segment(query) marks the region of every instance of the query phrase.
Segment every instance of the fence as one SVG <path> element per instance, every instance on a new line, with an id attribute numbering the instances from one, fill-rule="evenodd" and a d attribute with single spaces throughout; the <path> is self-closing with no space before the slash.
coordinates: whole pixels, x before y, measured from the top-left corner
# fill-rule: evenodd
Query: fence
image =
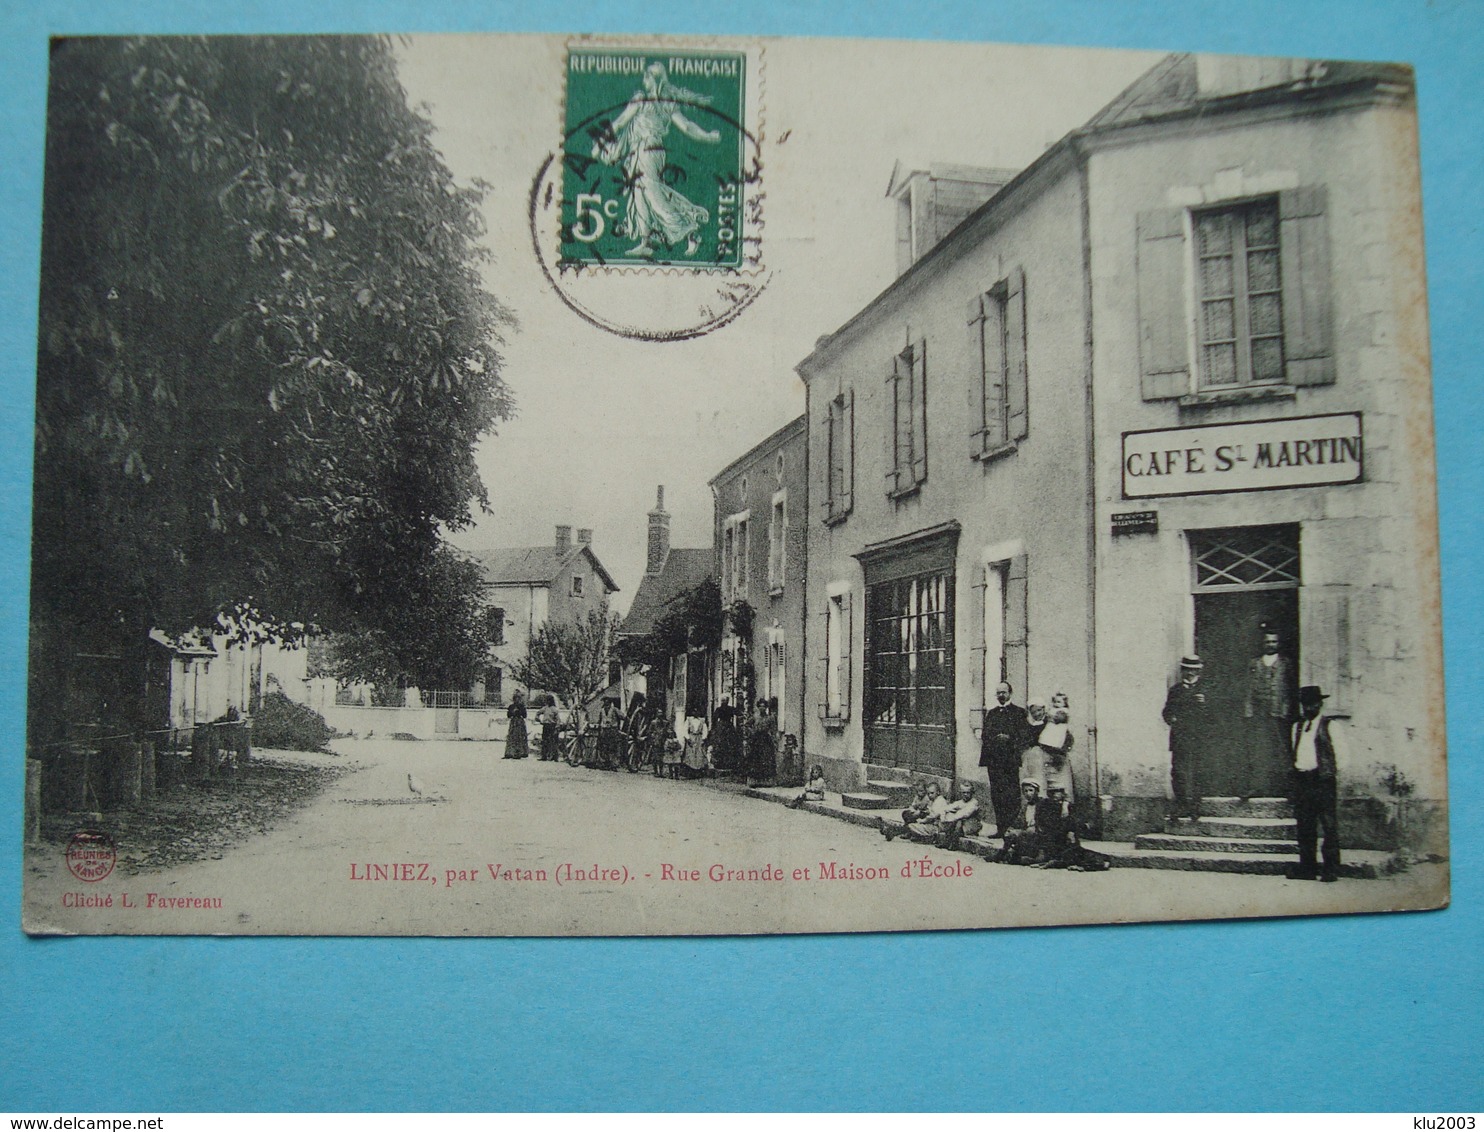
<path id="1" fill-rule="evenodd" d="M 251 721 L 243 718 L 187 727 L 100 735 L 85 735 L 57 742 L 28 753 L 28 808 L 33 804 L 47 812 L 89 812 L 125 808 L 150 800 L 156 793 L 184 781 L 205 782 L 222 775 L 234 775 L 251 758 Z"/>

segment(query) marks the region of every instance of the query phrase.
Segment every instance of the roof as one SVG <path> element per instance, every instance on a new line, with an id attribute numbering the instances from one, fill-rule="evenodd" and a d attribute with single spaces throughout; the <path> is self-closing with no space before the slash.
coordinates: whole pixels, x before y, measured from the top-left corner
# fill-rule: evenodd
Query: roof
<path id="1" fill-rule="evenodd" d="M 1129 86 L 1077 132 L 1083 134 L 1170 117 L 1315 94 L 1327 94 L 1351 85 L 1398 84 L 1410 88 L 1413 75 L 1406 65 L 1355 61 L 1176 54 L 1167 56 Z M 1233 73 L 1224 83 L 1218 79 L 1214 90 L 1202 77 L 1225 68 Z"/>
<path id="2" fill-rule="evenodd" d="M 646 574 L 636 592 L 630 608 L 619 629 L 620 636 L 642 636 L 652 631 L 657 621 L 677 598 L 713 574 L 715 567 L 715 554 L 712 548 L 671 548 L 662 571 L 659 575 Z"/>
<path id="3" fill-rule="evenodd" d="M 781 445 L 785 441 L 793 438 L 795 434 L 804 432 L 807 427 L 807 414 L 803 414 L 786 424 L 733 460 L 707 482 L 713 486 L 740 466 L 753 459 L 760 453 Z"/>
<path id="4" fill-rule="evenodd" d="M 586 554 L 595 572 L 600 576 L 609 592 L 617 592 L 619 588 L 587 544 L 576 544 L 565 553 L 559 553 L 555 546 L 495 549 L 477 553 L 472 555 L 484 571 L 486 582 L 491 585 L 550 585 L 566 566 L 580 555 Z"/>

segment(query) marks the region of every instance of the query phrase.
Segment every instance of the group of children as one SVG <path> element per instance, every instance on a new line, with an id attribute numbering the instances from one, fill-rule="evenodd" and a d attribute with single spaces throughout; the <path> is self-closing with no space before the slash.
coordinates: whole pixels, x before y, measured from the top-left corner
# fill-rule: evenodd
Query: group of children
<path id="1" fill-rule="evenodd" d="M 1067 696 L 1060 692 L 1052 698 L 1049 710 L 1038 704 L 1029 705 L 1028 740 L 1020 765 L 1020 795 L 1013 813 L 995 813 L 996 835 L 1003 843 L 991 859 L 1005 863 L 1080 871 L 1101 871 L 1110 867 L 1110 859 L 1083 846 L 1073 817 L 1075 790 L 1069 755 L 1072 744 Z M 898 836 L 948 849 L 958 849 L 962 838 L 978 836 L 985 826 L 973 783 L 960 779 L 953 797 L 946 797 L 937 780 L 917 780 L 912 801 L 901 813 L 900 822 L 886 817 L 880 827 L 888 842 Z M 822 766 L 815 765 L 803 792 L 789 804 L 794 807 L 824 800 L 825 782 Z"/>

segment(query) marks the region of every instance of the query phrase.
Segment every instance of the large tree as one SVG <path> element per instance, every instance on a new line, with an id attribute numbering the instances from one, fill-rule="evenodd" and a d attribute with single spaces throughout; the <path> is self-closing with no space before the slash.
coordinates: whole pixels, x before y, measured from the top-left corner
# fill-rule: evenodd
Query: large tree
<path id="1" fill-rule="evenodd" d="M 409 588 L 407 599 L 383 610 L 375 626 L 336 633 L 329 638 L 324 672 L 348 683 L 371 683 L 382 689 L 398 688 L 410 683 L 424 689 L 454 691 L 467 689 L 482 676 L 488 661 L 490 640 L 481 566 L 445 545 L 426 564 L 425 575 Z"/>
<path id="2" fill-rule="evenodd" d="M 583 707 L 608 685 L 608 663 L 620 619 L 605 608 L 588 612 L 585 618 L 565 618 L 545 621 L 530 640 L 526 657 L 511 666 L 512 677 L 527 687 L 556 693 L 571 707 Z"/>
<path id="3" fill-rule="evenodd" d="M 486 497 L 473 460 L 475 442 L 511 411 L 498 351 L 505 312 L 481 284 L 481 187 L 457 184 L 433 144 L 431 123 L 407 105 L 390 41 L 378 38 L 61 39 L 52 50 L 44 211 L 33 552 L 33 673 L 78 653 L 128 650 L 153 627 L 173 632 L 211 624 L 222 610 L 244 605 L 250 621 L 290 632 L 305 624 L 352 631 L 388 630 L 430 577 L 441 529 L 463 526 Z"/>

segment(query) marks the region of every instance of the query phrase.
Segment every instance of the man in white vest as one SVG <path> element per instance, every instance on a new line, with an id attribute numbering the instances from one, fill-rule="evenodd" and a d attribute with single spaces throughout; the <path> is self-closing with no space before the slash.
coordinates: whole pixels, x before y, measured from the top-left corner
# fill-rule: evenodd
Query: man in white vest
<path id="1" fill-rule="evenodd" d="M 1340 720 L 1320 714 L 1326 697 L 1319 686 L 1304 686 L 1298 692 L 1300 717 L 1292 729 L 1291 795 L 1297 824 L 1299 864 L 1287 872 L 1290 879 L 1316 879 L 1326 882 L 1337 881 L 1340 864 L 1340 843 L 1337 822 L 1337 767 L 1344 755 Z M 1318 865 L 1316 848 L 1322 850 L 1322 869 Z"/>

